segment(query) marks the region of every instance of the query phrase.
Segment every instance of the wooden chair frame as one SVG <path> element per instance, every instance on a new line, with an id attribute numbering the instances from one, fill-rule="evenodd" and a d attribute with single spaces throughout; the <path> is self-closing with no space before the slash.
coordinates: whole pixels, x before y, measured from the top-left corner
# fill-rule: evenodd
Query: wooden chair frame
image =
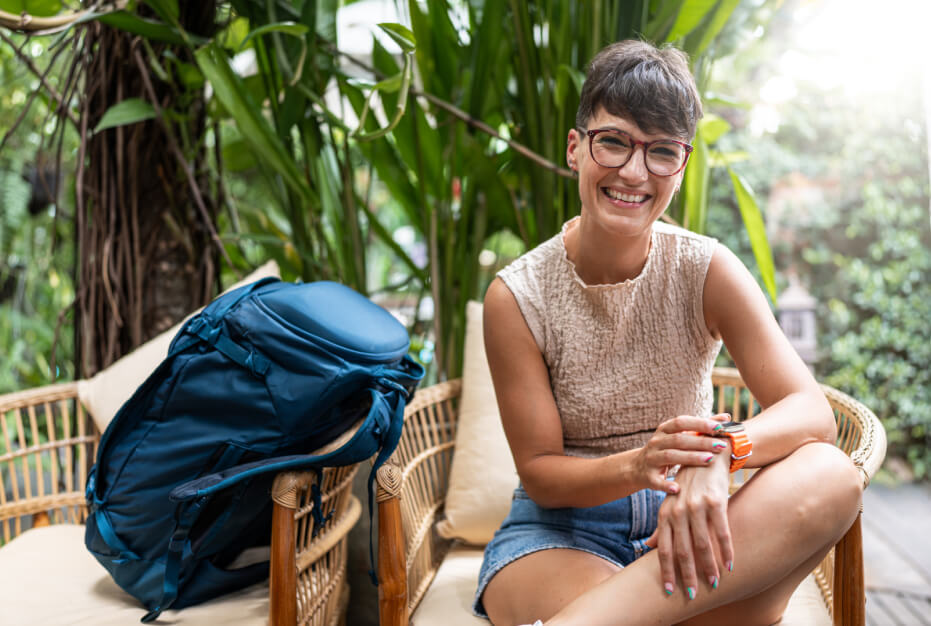
<path id="1" fill-rule="evenodd" d="M 381 626 L 404 626 L 425 594 L 453 541 L 437 536 L 434 523 L 441 518 L 455 443 L 461 380 L 457 379 L 419 390 L 407 407 L 400 445 L 389 462 L 378 471 L 379 605 Z M 863 626 L 865 622 L 865 595 L 860 514 L 850 529 L 813 572 L 828 611 L 837 626 Z M 851 397 L 830 387 L 821 386 L 835 414 L 837 429 L 836 445 L 847 453 L 861 473 L 866 488 L 885 457 L 886 438 L 879 419 L 865 406 Z M 735 368 L 715 368 L 713 375 L 717 410 L 730 412 L 735 420 L 745 420 L 761 410 Z M 737 489 L 754 470 L 732 474 L 732 491 Z"/>
<path id="2" fill-rule="evenodd" d="M 0 396 L 0 547 L 30 528 L 57 523 L 83 523 L 87 517 L 84 490 L 89 470 L 96 457 L 100 434 L 77 398 L 77 382 L 48 386 Z M 325 469 L 321 478 L 321 504 L 327 523 L 313 536 L 311 487 L 317 478 L 314 472 L 288 472 L 277 475 L 272 488 L 273 514 L 269 592 L 269 623 L 273 626 L 335 626 L 344 622 L 349 593 L 346 572 L 349 531 L 359 518 L 361 507 L 358 499 L 352 496 L 352 484 L 358 465 Z M 352 430 L 320 451 L 332 449 L 351 437 Z"/>

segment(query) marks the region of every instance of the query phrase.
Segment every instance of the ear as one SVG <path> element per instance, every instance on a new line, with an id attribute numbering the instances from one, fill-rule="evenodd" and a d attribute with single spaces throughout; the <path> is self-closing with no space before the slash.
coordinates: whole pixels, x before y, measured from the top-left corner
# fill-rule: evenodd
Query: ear
<path id="1" fill-rule="evenodd" d="M 675 188 L 677 193 L 678 193 L 684 181 L 685 169 L 684 169 L 676 175 L 677 179 Z"/>
<path id="2" fill-rule="evenodd" d="M 572 171 L 577 171 L 578 169 L 581 153 L 582 136 L 577 129 L 569 129 L 567 141 L 567 151 L 566 153 L 567 163 Z"/>

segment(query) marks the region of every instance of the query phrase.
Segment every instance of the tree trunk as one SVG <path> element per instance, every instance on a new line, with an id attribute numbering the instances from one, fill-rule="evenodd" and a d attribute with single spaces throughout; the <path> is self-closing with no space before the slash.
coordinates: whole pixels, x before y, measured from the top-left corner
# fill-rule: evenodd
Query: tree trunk
<path id="1" fill-rule="evenodd" d="M 206 107 L 202 89 L 186 89 L 176 73 L 177 64 L 164 54 L 170 46 L 151 42 L 151 54 L 139 37 L 91 21 L 86 27 L 80 62 L 84 83 L 80 114 L 81 145 L 76 188 L 78 255 L 76 286 L 76 377 L 88 377 L 181 319 L 186 314 L 209 301 L 218 275 L 218 249 L 212 240 L 218 201 L 210 189 L 205 141 Z M 104 113 L 116 103 L 136 97 L 153 103 L 162 116 L 156 119 L 92 133 Z M 210 37 L 215 27 L 216 4 L 212 2 L 180 2 L 182 25 L 190 32 Z M 155 59 L 169 75 L 169 82 L 161 81 L 151 69 Z M 191 63 L 187 49 L 172 47 L 173 57 Z M 194 201 L 198 193 L 203 200 L 203 211 Z M 190 170 L 195 185 L 190 184 L 185 170 Z"/>

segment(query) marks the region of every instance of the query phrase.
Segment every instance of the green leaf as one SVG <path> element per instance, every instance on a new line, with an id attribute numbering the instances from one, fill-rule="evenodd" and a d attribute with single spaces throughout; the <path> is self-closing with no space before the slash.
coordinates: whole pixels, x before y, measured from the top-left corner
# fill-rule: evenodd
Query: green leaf
<path id="1" fill-rule="evenodd" d="M 648 22 L 643 30 L 643 33 L 646 39 L 652 41 L 669 41 L 668 34 L 676 20 L 677 14 L 677 10 L 685 0 L 680 0 L 677 2 L 668 0 L 659 4 L 659 8 Z"/>
<path id="2" fill-rule="evenodd" d="M 720 0 L 717 9 L 706 27 L 702 33 L 701 39 L 690 53 L 696 56 L 701 55 L 707 48 L 711 42 L 720 32 L 732 15 L 740 0 Z"/>
<path id="3" fill-rule="evenodd" d="M 95 20 L 112 27 L 134 34 L 140 35 L 148 39 L 181 46 L 186 45 L 187 42 L 177 29 L 166 24 L 142 18 L 123 11 L 102 14 L 91 13 L 78 20 L 78 23 Z M 188 39 L 193 43 L 199 43 L 205 40 L 188 33 Z"/>
<path id="4" fill-rule="evenodd" d="M 698 124 L 702 137 L 707 145 L 711 145 L 717 142 L 720 137 L 727 133 L 731 129 L 731 125 L 723 119 L 713 114 L 707 114 Z"/>
<path id="5" fill-rule="evenodd" d="M 399 90 L 403 81 L 403 72 L 402 72 L 380 81 L 370 88 L 374 91 L 381 91 L 385 93 L 393 93 Z"/>
<path id="6" fill-rule="evenodd" d="M 714 150 L 710 150 L 708 162 L 710 167 L 714 168 L 721 167 L 748 160 L 750 157 L 749 153 L 745 151 L 735 151 L 725 152 Z"/>
<path id="7" fill-rule="evenodd" d="M 732 169 L 728 166 L 728 170 L 734 189 L 738 204 L 757 264 L 766 288 L 773 302 L 777 300 L 774 263 L 771 251 L 766 234 L 765 225 L 754 195 L 749 185 Z"/>
<path id="8" fill-rule="evenodd" d="M 280 175 L 285 183 L 308 205 L 316 205 L 316 198 L 293 158 L 287 151 L 281 140 L 272 130 L 259 107 L 249 100 L 245 86 L 241 78 L 233 72 L 223 50 L 216 43 L 204 47 L 196 51 L 195 58 L 199 67 L 213 88 L 217 98 L 236 122 L 238 128 L 244 139 L 251 145 L 257 156 L 266 166 Z"/>
<path id="9" fill-rule="evenodd" d="M 144 0 L 147 5 L 165 22 L 176 23 L 179 19 L 180 14 L 178 0 Z"/>
<path id="10" fill-rule="evenodd" d="M 416 38 L 409 28 L 397 23 L 389 23 L 385 22 L 376 24 L 400 46 L 403 52 L 411 52 L 415 50 L 416 46 Z"/>
<path id="11" fill-rule="evenodd" d="M 683 218 L 683 225 L 690 230 L 700 234 L 704 233 L 707 213 L 709 177 L 710 171 L 708 164 L 708 149 L 700 128 L 694 141 L 695 148 L 690 156 L 686 171 L 684 183 L 685 193 L 685 214 Z"/>
<path id="12" fill-rule="evenodd" d="M 675 41 L 687 35 L 699 25 L 716 5 L 719 0 L 687 0 L 681 7 L 672 28 L 667 37 L 667 41 Z"/>
<path id="13" fill-rule="evenodd" d="M 241 50 L 244 41 L 249 34 L 249 20 L 243 16 L 232 20 L 226 28 L 222 32 L 219 37 L 224 48 L 233 51 Z"/>
<path id="14" fill-rule="evenodd" d="M 281 22 L 266 24 L 251 31 L 239 45 L 240 50 L 244 49 L 247 45 L 254 37 L 263 35 L 269 33 L 281 33 L 300 38 L 304 37 L 309 29 L 306 25 L 293 22 Z"/>
<path id="15" fill-rule="evenodd" d="M 140 98 L 132 98 L 122 101 L 112 106 L 105 112 L 100 121 L 93 131 L 94 134 L 109 128 L 131 124 L 155 118 L 156 112 L 152 104 Z"/>
<path id="16" fill-rule="evenodd" d="M 237 139 L 223 143 L 221 152 L 223 161 L 223 167 L 224 171 L 233 172 L 238 172 L 250 169 L 256 165 L 255 156 L 248 143 L 241 139 Z"/>
<path id="17" fill-rule="evenodd" d="M 0 10 L 18 15 L 24 12 L 32 16 L 39 17 L 49 17 L 57 15 L 62 10 L 62 2 L 59 0 L 0 0 Z"/>
<path id="18" fill-rule="evenodd" d="M 567 85 L 569 82 L 573 85 L 576 97 L 580 96 L 585 77 L 583 73 L 576 69 L 566 64 L 560 64 L 557 69 L 557 92 L 555 95 L 557 102 L 561 102 L 568 96 Z"/>
<path id="19" fill-rule="evenodd" d="M 753 108 L 749 102 L 738 100 L 733 97 L 708 91 L 703 94 L 702 101 L 707 108 L 716 107 L 721 107 L 747 109 Z"/>

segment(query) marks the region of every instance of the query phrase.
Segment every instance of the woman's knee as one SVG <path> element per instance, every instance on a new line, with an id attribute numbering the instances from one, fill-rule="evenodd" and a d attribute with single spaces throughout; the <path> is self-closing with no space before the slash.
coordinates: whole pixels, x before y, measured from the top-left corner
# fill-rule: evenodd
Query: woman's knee
<path id="1" fill-rule="evenodd" d="M 797 452 L 802 458 L 801 466 L 806 475 L 801 482 L 805 487 L 798 492 L 799 515 L 806 520 L 816 519 L 852 522 L 858 509 L 862 493 L 862 480 L 860 472 L 845 453 L 834 445 L 823 443 L 812 443 L 802 447 Z M 824 515 L 824 511 L 831 511 L 833 515 Z"/>

